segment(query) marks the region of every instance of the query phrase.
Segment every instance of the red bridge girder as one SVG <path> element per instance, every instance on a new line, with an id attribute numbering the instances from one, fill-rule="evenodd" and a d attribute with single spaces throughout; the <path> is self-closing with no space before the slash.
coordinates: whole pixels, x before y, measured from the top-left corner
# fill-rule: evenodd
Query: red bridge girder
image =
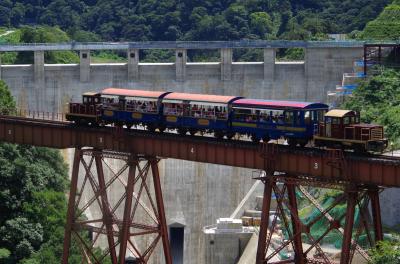
<path id="1" fill-rule="evenodd" d="M 272 153 L 267 145 L 232 140 L 219 140 L 210 137 L 188 136 L 166 133 L 152 133 L 147 131 L 133 130 L 120 130 L 110 127 L 77 127 L 69 123 L 16 117 L 4 117 L 0 118 L 0 141 L 5 142 L 55 148 L 59 149 L 89 147 L 101 150 L 110 150 L 120 152 L 134 153 L 146 156 L 154 156 L 223 165 L 263 170 L 267 168 L 307 181 L 361 184 L 371 186 L 400 187 L 400 159 L 388 156 L 364 154 L 345 153 L 340 156 L 328 150 L 309 148 L 292 148 L 282 145 L 274 146 Z"/>

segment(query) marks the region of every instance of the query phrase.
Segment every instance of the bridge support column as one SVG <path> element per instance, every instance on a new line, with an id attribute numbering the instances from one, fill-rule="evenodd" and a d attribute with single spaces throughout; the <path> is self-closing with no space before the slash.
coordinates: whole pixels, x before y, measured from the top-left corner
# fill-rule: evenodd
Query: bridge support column
<path id="1" fill-rule="evenodd" d="M 270 212 L 271 200 L 273 184 L 275 184 L 272 179 L 265 179 L 264 184 L 263 202 L 262 207 L 262 211 L 260 229 L 256 259 L 256 264 L 262 264 L 265 258 L 266 254 L 267 244 L 266 246 L 267 240 L 268 231 Z"/>
<path id="2" fill-rule="evenodd" d="M 342 238 L 341 264 L 350 264 L 355 252 L 367 261 L 371 260 L 366 251 L 358 245 L 359 239 L 363 233 L 367 239 L 371 248 L 375 245 L 371 236 L 369 218 L 367 214 L 370 194 L 367 190 L 357 188 L 347 189 L 342 192 L 338 191 L 334 196 L 330 197 L 331 201 L 323 207 L 301 184 L 309 184 L 314 187 L 311 191 L 315 192 L 317 188 L 329 188 L 338 186 L 322 183 L 312 182 L 283 174 L 278 175 L 271 175 L 257 178 L 264 182 L 265 186 L 259 237 L 256 259 L 257 264 L 266 263 L 331 263 L 335 262 L 324 252 L 321 242 L 329 235 L 338 236 L 338 240 Z M 312 215 L 302 219 L 299 215 L 298 199 L 307 199 Z M 280 262 L 279 253 L 287 250 L 296 252 L 293 258 Z M 334 217 L 330 214 L 333 209 L 347 204 L 347 211 Z M 302 235 L 306 237 L 310 246 L 303 249 Z M 325 226 L 326 230 L 320 230 L 315 234 L 313 230 L 317 226 Z M 276 200 L 276 208 L 271 208 L 272 195 Z M 360 214 L 355 218 L 356 208 Z M 345 217 L 345 226 L 340 225 Z M 379 229 L 375 227 L 378 231 L 374 234 L 379 236 Z M 271 216 L 270 211 L 275 211 Z"/>
<path id="3" fill-rule="evenodd" d="M 232 70 L 232 49 L 230 48 L 223 48 L 220 50 L 221 62 L 221 80 L 223 81 L 227 81 L 231 80 Z"/>
<path id="4" fill-rule="evenodd" d="M 105 258 L 110 258 L 112 264 L 123 264 L 127 256 L 135 258 L 138 263 L 148 263 L 158 243 L 162 240 L 166 264 L 172 264 L 159 174 L 157 164 L 159 160 L 154 157 L 146 157 L 133 154 L 123 154 L 114 152 L 100 151 L 92 149 L 76 150 L 74 161 L 65 233 L 62 263 L 67 264 L 72 237 L 82 252 L 83 263 L 102 263 Z M 110 159 L 119 160 L 123 164 L 115 173 L 109 163 Z M 98 242 L 101 237 L 107 241 L 108 249 L 96 250 Z M 110 199 L 109 194 L 112 191 L 122 192 L 119 200 Z M 79 166 L 84 168 L 85 173 L 83 179 L 78 180 Z M 119 255 L 117 256 L 116 248 L 119 244 Z M 118 210 L 123 208 L 123 214 Z"/>
<path id="5" fill-rule="evenodd" d="M 291 213 L 291 221 L 294 239 L 292 240 L 294 240 L 295 262 L 297 264 L 303 264 L 306 262 L 304 258 L 304 256 L 301 236 L 302 230 L 302 225 L 299 218 L 298 212 L 298 208 L 296 194 L 295 185 L 291 184 L 286 184 L 287 189 L 290 208 L 292 212 Z"/>
<path id="6" fill-rule="evenodd" d="M 89 82 L 90 80 L 90 65 L 91 61 L 90 50 L 81 50 L 80 53 L 80 81 L 83 82 Z"/>
<path id="7" fill-rule="evenodd" d="M 34 51 L 34 79 L 36 83 L 44 83 L 44 51 Z"/>
<path id="8" fill-rule="evenodd" d="M 176 70 L 176 81 L 185 81 L 186 77 L 186 70 L 187 54 L 187 50 L 185 49 L 176 49 L 176 60 L 175 64 Z"/>
<path id="9" fill-rule="evenodd" d="M 46 106 L 42 104 L 42 101 L 45 100 L 44 89 L 45 81 L 44 60 L 44 51 L 34 51 L 33 76 L 34 74 L 35 105 L 37 111 L 45 111 Z"/>
<path id="10" fill-rule="evenodd" d="M 139 49 L 128 49 L 127 54 L 128 64 L 127 62 L 128 81 L 132 81 L 140 79 L 139 78 Z"/>
<path id="11" fill-rule="evenodd" d="M 373 220 L 374 229 L 375 237 L 375 242 L 382 241 L 384 237 L 383 234 L 382 225 L 381 214 L 379 198 L 379 189 L 373 189 L 368 191 L 368 193 L 371 203 L 372 214 Z"/>
<path id="12" fill-rule="evenodd" d="M 276 51 L 276 50 L 272 48 L 267 48 L 269 49 L 264 49 L 264 80 L 274 80 L 275 70 Z"/>

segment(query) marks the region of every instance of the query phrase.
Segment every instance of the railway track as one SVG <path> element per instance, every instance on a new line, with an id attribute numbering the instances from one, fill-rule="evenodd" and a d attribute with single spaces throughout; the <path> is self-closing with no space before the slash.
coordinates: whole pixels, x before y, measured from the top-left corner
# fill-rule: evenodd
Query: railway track
<path id="1" fill-rule="evenodd" d="M 177 133 L 167 132 L 153 132 L 142 129 L 134 129 L 122 128 L 123 135 L 130 136 L 136 136 L 154 138 L 158 138 L 196 142 L 227 146 L 232 146 L 253 149 L 261 149 L 260 145 L 265 143 L 256 143 L 251 141 L 230 139 L 220 139 L 210 136 L 188 135 L 181 135 Z M 58 115 L 43 115 L 37 114 L 34 119 L 33 116 L 28 117 L 20 116 L 0 115 L 0 120 L 4 120 L 12 123 L 14 122 L 19 123 L 21 122 L 31 124 L 38 126 L 48 126 L 61 128 L 66 127 L 74 129 L 78 129 L 98 131 L 109 133 L 116 133 L 116 128 L 111 126 L 102 126 L 98 127 L 86 126 L 85 127 L 77 126 L 72 122 L 61 119 L 51 119 L 47 118 Z M 364 161 L 370 161 L 400 166 L 400 157 L 380 154 L 364 153 L 357 153 L 350 151 L 343 151 L 344 157 L 349 160 Z M 294 147 L 277 143 L 277 153 L 290 153 L 314 156 L 320 156 L 329 155 L 329 150 L 324 148 L 302 147 Z"/>

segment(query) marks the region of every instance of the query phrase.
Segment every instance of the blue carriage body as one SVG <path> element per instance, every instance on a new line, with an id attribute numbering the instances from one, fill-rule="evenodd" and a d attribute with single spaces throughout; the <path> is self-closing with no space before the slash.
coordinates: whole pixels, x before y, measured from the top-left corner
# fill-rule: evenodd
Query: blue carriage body
<path id="1" fill-rule="evenodd" d="M 253 135 L 257 138 L 262 138 L 277 139 L 282 137 L 286 138 L 307 139 L 312 139 L 318 124 L 322 119 L 324 114 L 328 109 L 328 105 L 320 103 L 299 102 L 289 101 L 280 101 L 253 99 L 240 99 L 232 102 L 231 125 L 232 132 L 243 134 Z"/>
<path id="2" fill-rule="evenodd" d="M 162 101 L 163 105 L 163 121 L 166 127 L 171 128 L 176 128 L 195 131 L 201 130 L 202 131 L 219 131 L 228 132 L 230 131 L 229 118 L 229 103 L 241 97 L 229 96 L 213 95 L 178 93 L 173 92 L 165 96 Z"/>
<path id="3" fill-rule="evenodd" d="M 134 124 L 138 124 L 159 126 L 163 122 L 161 113 L 162 113 L 161 99 L 170 92 L 152 91 L 132 90 L 112 88 L 102 90 L 101 95 L 103 102 L 103 107 L 101 113 L 103 120 L 109 123 Z M 111 100 L 118 97 L 118 103 L 115 104 L 107 103 L 108 98 Z M 141 105 L 137 105 L 135 102 L 140 102 Z"/>

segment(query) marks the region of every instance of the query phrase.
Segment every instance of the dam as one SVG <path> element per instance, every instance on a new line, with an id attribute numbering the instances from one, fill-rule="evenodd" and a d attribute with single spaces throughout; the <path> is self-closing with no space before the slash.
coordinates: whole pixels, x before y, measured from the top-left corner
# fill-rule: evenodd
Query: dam
<path id="1" fill-rule="evenodd" d="M 80 100 L 82 93 L 89 91 L 98 91 L 107 87 L 119 87 L 148 90 L 158 90 L 242 96 L 269 99 L 281 99 L 305 101 L 326 101 L 327 92 L 334 89 L 341 80 L 344 72 L 351 72 L 354 62 L 363 57 L 363 42 L 295 42 L 273 41 L 239 41 L 235 42 L 173 42 L 125 43 L 74 43 L 15 45 L 0 45 L 0 52 L 21 51 L 30 51 L 34 53 L 34 61 L 28 65 L 0 65 L 0 78 L 6 82 L 17 101 L 19 107 L 33 110 L 49 112 L 64 112 L 66 103 Z M 250 170 L 177 160 L 164 160 L 160 165 L 162 184 L 167 222 L 171 230 L 176 229 L 177 236 L 183 236 L 183 263 L 219 263 L 213 255 L 220 255 L 225 253 L 213 251 L 214 244 L 203 233 L 202 228 L 216 223 L 217 218 L 229 217 L 255 183 L 252 177 L 254 172 Z M 175 49 L 175 63 L 141 63 L 139 55 L 142 49 Z M 44 51 L 73 50 L 79 52 L 80 64 L 45 64 Z M 91 50 L 125 50 L 127 63 L 107 63 L 97 64 L 91 63 Z M 210 49 L 219 50 L 220 62 L 187 62 L 187 51 L 196 49 Z M 235 62 L 232 58 L 233 51 L 240 48 L 263 49 L 264 60 L 259 62 Z M 305 54 L 304 61 L 289 62 L 277 61 L 276 51 L 283 48 L 303 48 Z M 385 221 L 386 203 L 382 202 L 382 213 Z M 153 263 L 159 263 L 159 258 L 155 258 Z M 392 212 L 389 223 L 394 217 Z M 67 153 L 71 158 L 73 153 Z"/>

